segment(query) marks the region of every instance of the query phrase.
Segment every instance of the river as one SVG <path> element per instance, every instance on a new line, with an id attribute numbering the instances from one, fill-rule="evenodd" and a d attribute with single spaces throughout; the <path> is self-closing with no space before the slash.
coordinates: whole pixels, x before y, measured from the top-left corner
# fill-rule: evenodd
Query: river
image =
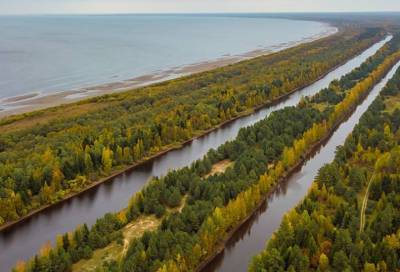
<path id="1" fill-rule="evenodd" d="M 400 66 L 400 62 L 395 65 L 381 82 L 376 85 L 366 99 L 357 108 L 350 118 L 340 125 L 330 138 L 315 152 L 309 158 L 285 183 L 281 184 L 276 191 L 262 206 L 252 217 L 249 221 L 240 228 L 228 242 L 225 250 L 211 262 L 208 266 L 203 269 L 203 272 L 211 272 L 216 271 L 220 272 L 243 271 L 247 271 L 248 266 L 253 256 L 261 252 L 270 238 L 274 231 L 278 229 L 284 215 L 298 204 L 306 195 L 310 187 L 320 168 L 325 164 L 331 162 L 334 158 L 336 149 L 339 145 L 343 145 L 347 136 L 350 134 L 362 115 L 368 108 L 391 77 Z"/>
<path id="2" fill-rule="evenodd" d="M 312 95 L 316 93 L 322 88 L 327 87 L 332 80 L 339 78 L 357 67 L 386 43 L 392 37 L 388 36 L 387 38 L 375 44 L 343 65 L 338 67 L 324 77 L 313 84 L 291 95 L 286 99 L 274 106 L 261 109 L 252 114 L 238 119 L 214 131 L 187 144 L 181 149 L 169 152 L 106 183 L 100 185 L 84 193 L 69 200 L 53 206 L 10 228 L 0 232 L 0 271 L 8 271 L 19 259 L 26 259 L 34 255 L 46 241 L 53 241 L 57 234 L 61 234 L 74 229 L 77 225 L 85 223 L 92 224 L 107 212 L 117 211 L 126 206 L 129 199 L 135 192 L 139 191 L 148 180 L 153 176 L 165 175 L 169 170 L 183 167 L 204 156 L 210 148 L 216 148 L 227 141 L 234 139 L 241 128 L 251 125 L 263 119 L 272 112 L 288 106 L 296 105 L 300 100 L 302 96 Z M 260 241 L 265 241 L 270 225 L 264 226 Z M 264 244 L 253 250 L 249 251 L 251 256 L 260 250 Z M 300 185 L 292 185 L 293 191 L 298 187 L 300 198 L 302 197 Z M 280 213 L 275 209 L 271 209 L 279 218 Z M 243 267 L 247 267 L 248 257 L 244 262 Z M 225 255 L 229 257 L 229 247 Z M 243 260 L 245 254 L 241 253 L 243 258 L 237 258 Z M 239 271 L 235 269 L 225 271 Z M 271 227 L 271 231 L 275 229 Z"/>

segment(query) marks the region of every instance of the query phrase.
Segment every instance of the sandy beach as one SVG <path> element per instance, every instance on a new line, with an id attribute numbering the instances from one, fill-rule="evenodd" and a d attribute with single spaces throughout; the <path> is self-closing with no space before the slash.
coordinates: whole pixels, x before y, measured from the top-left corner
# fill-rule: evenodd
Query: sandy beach
<path id="1" fill-rule="evenodd" d="M 0 118 L 46 108 L 79 101 L 88 98 L 116 92 L 131 90 L 168 80 L 210 70 L 253 58 L 277 52 L 304 43 L 311 42 L 334 34 L 339 30 L 331 25 L 327 30 L 317 35 L 302 39 L 302 40 L 279 44 L 266 48 L 254 50 L 240 55 L 227 55 L 211 61 L 206 61 L 187 65 L 136 77 L 130 79 L 84 88 L 77 90 L 62 91 L 49 94 L 31 93 L 14 97 L 11 97 L 0 100 Z"/>

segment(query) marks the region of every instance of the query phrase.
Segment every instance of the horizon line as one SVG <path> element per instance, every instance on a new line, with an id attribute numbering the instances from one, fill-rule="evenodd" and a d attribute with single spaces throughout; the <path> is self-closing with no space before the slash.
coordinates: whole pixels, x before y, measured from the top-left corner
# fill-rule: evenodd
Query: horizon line
<path id="1" fill-rule="evenodd" d="M 400 10 L 391 11 L 389 10 L 383 10 L 379 11 L 286 11 L 264 12 L 253 11 L 243 12 L 184 12 L 109 12 L 111 13 L 103 12 L 89 13 L 85 12 L 55 13 L 48 12 L 44 13 L 0 13 L 0 16 L 55 16 L 66 15 L 70 16 L 77 15 L 94 15 L 92 16 L 101 15 L 110 15 L 108 16 L 117 15 L 243 15 L 247 14 L 258 15 L 268 15 L 291 14 L 293 15 L 298 14 L 352 14 L 400 14 Z"/>

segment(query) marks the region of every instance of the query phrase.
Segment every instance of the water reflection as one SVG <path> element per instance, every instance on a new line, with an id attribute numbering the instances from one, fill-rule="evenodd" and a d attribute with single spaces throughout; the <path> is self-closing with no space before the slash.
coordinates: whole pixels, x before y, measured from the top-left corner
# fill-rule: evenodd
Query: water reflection
<path id="1" fill-rule="evenodd" d="M 248 265 L 252 257 L 264 249 L 266 243 L 273 233 L 279 226 L 284 214 L 294 207 L 304 198 L 320 168 L 325 164 L 330 162 L 334 159 L 336 147 L 343 144 L 346 138 L 351 132 L 359 120 L 362 115 L 373 101 L 387 82 L 394 74 L 400 64 L 398 62 L 391 70 L 385 78 L 378 84 L 373 89 L 370 94 L 365 100 L 347 120 L 341 124 L 331 137 L 317 150 L 309 156 L 308 160 L 287 180 L 283 183 L 249 221 L 238 230 L 235 234 L 228 242 L 225 251 L 211 262 L 202 272 L 211 272 L 216 271 L 220 272 L 243 271 L 247 271 Z"/>
<path id="2" fill-rule="evenodd" d="M 73 230 L 77 225 L 85 223 L 92 224 L 107 212 L 117 211 L 126 206 L 129 198 L 136 192 L 140 190 L 147 181 L 153 176 L 165 175 L 169 170 L 183 167 L 204 156 L 210 148 L 216 148 L 227 141 L 235 138 L 240 128 L 251 125 L 261 120 L 274 111 L 297 104 L 303 96 L 314 94 L 329 84 L 333 79 L 337 79 L 357 67 L 387 42 L 392 37 L 388 37 L 384 40 L 377 43 L 345 64 L 339 67 L 315 83 L 293 94 L 285 100 L 274 106 L 261 109 L 248 116 L 236 120 L 214 131 L 187 144 L 182 148 L 168 153 L 105 183 L 69 200 L 54 206 L 7 230 L 0 233 L 0 262 L 2 271 L 7 271 L 20 259 L 26 259 L 35 254 L 46 241 L 53 241 L 57 234 Z M 282 208 L 278 210 L 271 209 L 278 215 L 284 212 Z M 259 238 L 262 242 L 265 238 L 265 232 Z M 276 228 L 270 227 L 271 231 Z"/>

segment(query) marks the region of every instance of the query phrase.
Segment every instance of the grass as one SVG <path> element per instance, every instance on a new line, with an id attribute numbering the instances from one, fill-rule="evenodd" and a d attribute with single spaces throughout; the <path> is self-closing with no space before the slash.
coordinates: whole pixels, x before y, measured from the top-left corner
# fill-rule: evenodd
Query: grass
<path id="1" fill-rule="evenodd" d="M 143 216 L 131 223 L 125 226 L 122 230 L 124 239 L 123 240 L 123 244 L 120 244 L 115 241 L 110 244 L 104 248 L 100 249 L 94 251 L 92 257 L 89 259 L 84 259 L 73 265 L 72 270 L 78 272 L 83 271 L 94 271 L 98 268 L 102 266 L 105 261 L 118 260 L 122 258 L 128 249 L 129 244 L 132 240 L 141 236 L 146 231 L 152 231 L 156 229 L 161 223 L 161 219 L 156 218 L 153 214 L 150 216 Z"/>
<path id="2" fill-rule="evenodd" d="M 326 102 L 322 103 L 314 103 L 313 107 L 321 112 L 322 112 L 329 106 L 331 106 Z"/>
<path id="3" fill-rule="evenodd" d="M 231 166 L 235 163 L 229 160 L 223 160 L 219 162 L 218 162 L 213 165 L 211 171 L 203 178 L 206 178 L 213 175 L 221 173 L 224 173 L 227 168 Z"/>
<path id="4" fill-rule="evenodd" d="M 123 243 L 121 244 L 114 240 L 112 243 L 105 247 L 94 251 L 92 257 L 89 259 L 84 259 L 80 261 L 73 265 L 72 270 L 74 272 L 83 272 L 96 271 L 96 269 L 101 267 L 105 261 L 120 260 L 126 253 L 129 247 L 130 242 L 136 238 L 140 237 L 147 231 L 155 231 L 160 224 L 163 218 L 157 218 L 154 214 L 149 216 L 142 216 L 135 220 L 135 221 L 128 224 L 122 229 L 123 237 Z M 167 215 L 174 212 L 181 212 L 186 203 L 187 196 L 184 196 L 181 201 L 181 205 L 175 208 L 171 208 L 167 209 Z"/>
<path id="5" fill-rule="evenodd" d="M 400 94 L 395 95 L 397 96 L 392 96 L 385 98 L 384 102 L 385 102 L 386 107 L 386 111 L 389 113 L 391 113 L 396 109 L 400 109 Z"/>
<path id="6" fill-rule="evenodd" d="M 2 133 L 17 131 L 19 130 L 32 128 L 32 127 L 40 125 L 47 124 L 52 121 L 59 119 L 63 119 L 76 117 L 82 115 L 91 111 L 99 110 L 106 107 L 111 106 L 110 102 L 103 103 L 99 102 L 90 102 L 86 103 L 74 103 L 36 111 L 19 115 L 7 117 L 0 121 L 0 129 Z"/>

